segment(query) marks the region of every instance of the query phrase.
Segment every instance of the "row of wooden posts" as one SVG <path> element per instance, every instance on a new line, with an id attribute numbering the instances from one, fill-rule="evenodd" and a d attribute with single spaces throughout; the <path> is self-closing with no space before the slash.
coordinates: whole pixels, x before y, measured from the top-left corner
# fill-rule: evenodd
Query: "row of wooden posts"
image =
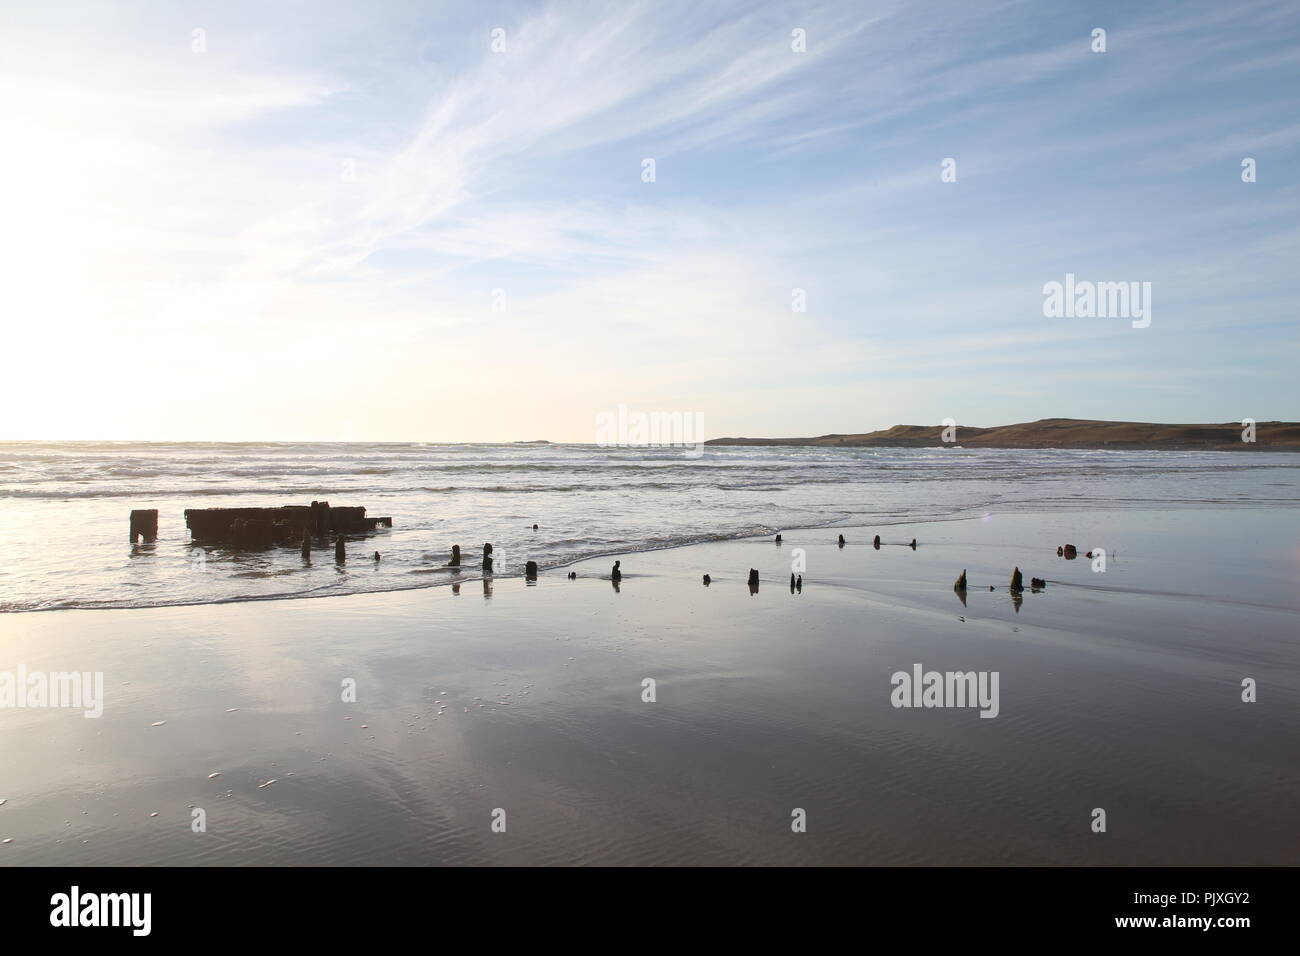
<path id="1" fill-rule="evenodd" d="M 262 544 L 284 543 L 285 534 L 294 527 L 301 528 L 301 555 L 308 559 L 312 552 L 313 531 L 320 537 L 336 531 L 335 558 L 340 564 L 346 561 L 345 534 L 370 531 L 380 526 L 392 527 L 392 517 L 366 518 L 364 507 L 332 507 L 326 502 L 313 501 L 309 507 L 186 509 L 184 513 L 193 538 L 241 543 Z M 151 542 L 158 538 L 158 509 L 135 509 L 130 512 L 130 535 L 132 544 L 140 540 Z M 493 573 L 493 545 L 484 543 L 480 568 L 486 573 Z M 1009 590 L 1017 594 L 1024 590 L 1022 571 L 1016 566 L 1011 576 Z M 457 569 L 462 565 L 461 547 L 453 544 L 448 566 Z M 531 560 L 525 563 L 525 577 L 531 581 L 538 577 L 538 564 Z M 964 594 L 967 589 L 967 573 L 964 569 L 954 584 L 954 590 Z M 1073 559 L 1078 551 L 1073 544 L 1058 547 L 1058 555 Z M 759 571 L 751 567 L 747 585 L 755 592 L 759 585 Z M 791 590 L 802 590 L 802 575 L 791 574 Z M 1046 587 L 1045 579 L 1031 578 L 1031 588 L 1038 590 Z M 617 561 L 610 577 L 617 582 L 622 576 Z M 881 548 L 881 536 L 875 535 L 872 542 L 874 548 Z M 707 586 L 711 584 L 711 576 L 705 573 L 702 581 Z M 840 533 L 837 543 L 842 548 L 847 540 Z M 915 551 L 917 543 L 914 537 L 908 546 Z M 782 543 L 782 535 L 777 533 L 774 542 Z M 380 561 L 380 553 L 375 551 L 373 560 Z M 570 572 L 570 579 L 576 578 L 576 573 Z"/>

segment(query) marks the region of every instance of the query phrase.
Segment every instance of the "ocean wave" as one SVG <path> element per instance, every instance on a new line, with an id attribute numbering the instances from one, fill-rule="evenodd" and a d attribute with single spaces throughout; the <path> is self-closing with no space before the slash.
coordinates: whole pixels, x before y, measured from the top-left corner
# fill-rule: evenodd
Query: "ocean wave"
<path id="1" fill-rule="evenodd" d="M 918 521 L 955 520 L 989 509 L 1033 511 L 1141 508 L 1300 507 L 1300 456 L 1259 454 L 892 449 L 713 448 L 696 460 L 668 450 L 603 449 L 593 446 L 259 443 L 0 443 L 0 492 L 10 547 L 20 549 L 25 559 L 6 563 L 2 611 L 159 606 L 277 599 L 441 586 L 449 580 L 440 570 L 452 543 L 460 543 L 469 561 L 484 540 L 495 543 L 507 577 L 525 558 L 551 569 L 603 556 L 770 534 L 776 529 L 876 526 Z M 191 544 L 179 513 L 184 506 L 305 504 L 314 499 L 367 507 L 371 514 L 393 514 L 396 525 L 350 547 L 359 552 L 345 569 L 326 558 L 304 563 L 296 547 L 247 553 Z M 129 507 L 160 507 L 165 516 L 158 542 L 132 546 L 127 541 L 126 516 Z M 365 560 L 368 550 L 383 551 L 381 564 Z"/>
<path id="2" fill-rule="evenodd" d="M 200 497 L 225 496 L 251 496 L 258 500 L 249 504 L 256 506 L 273 499 L 308 496 L 344 496 L 362 493 L 362 488 L 322 488 L 314 486 L 292 487 L 280 487 L 270 490 L 263 486 L 232 487 L 214 486 L 181 489 L 134 488 L 115 488 L 47 489 L 13 488 L 0 489 L 0 499 L 7 498 L 34 500 L 87 500 L 94 499 Z"/>

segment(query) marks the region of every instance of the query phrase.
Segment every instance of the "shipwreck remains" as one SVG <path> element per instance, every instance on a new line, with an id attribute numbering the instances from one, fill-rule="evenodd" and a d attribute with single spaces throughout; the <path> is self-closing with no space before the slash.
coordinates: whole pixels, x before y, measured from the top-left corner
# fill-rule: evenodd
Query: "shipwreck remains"
<path id="1" fill-rule="evenodd" d="M 392 527 L 392 517 L 367 517 L 365 507 L 332 507 L 326 501 L 314 501 L 308 506 L 185 509 L 184 515 L 192 540 L 244 547 L 269 547 L 275 545 L 302 545 L 304 556 L 310 554 L 309 537 L 326 538 L 332 535 L 362 534 L 380 527 Z"/>
<path id="2" fill-rule="evenodd" d="M 137 509 L 130 512 L 130 537 L 133 544 L 141 538 L 146 542 L 151 542 L 156 540 L 158 536 L 158 509 Z"/>

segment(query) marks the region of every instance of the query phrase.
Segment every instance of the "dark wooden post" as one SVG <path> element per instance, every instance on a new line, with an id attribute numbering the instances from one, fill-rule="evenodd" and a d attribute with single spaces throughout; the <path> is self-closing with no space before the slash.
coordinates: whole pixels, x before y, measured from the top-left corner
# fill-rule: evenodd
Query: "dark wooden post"
<path id="1" fill-rule="evenodd" d="M 136 543 L 141 537 L 147 542 L 156 540 L 158 535 L 158 509 L 139 509 L 130 511 L 130 538 L 132 543 Z"/>

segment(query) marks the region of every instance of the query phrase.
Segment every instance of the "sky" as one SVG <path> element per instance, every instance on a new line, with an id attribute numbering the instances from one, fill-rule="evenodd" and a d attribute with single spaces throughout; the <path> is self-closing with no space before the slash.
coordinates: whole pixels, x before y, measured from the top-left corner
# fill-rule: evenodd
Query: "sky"
<path id="1" fill-rule="evenodd" d="M 818 435 L 951 420 L 983 426 L 1054 417 L 1176 422 L 1300 419 L 1300 186 L 1300 6 L 1293 2 L 725 2 L 160 2 L 5 4 L 0 10 L 0 321 L 7 359 L 0 380 L 0 439 L 595 441 L 601 413 L 625 409 L 691 416 L 705 437 Z M 1150 283 L 1149 325 L 1121 316 L 1046 316 L 1044 286 L 1088 281 Z"/>

